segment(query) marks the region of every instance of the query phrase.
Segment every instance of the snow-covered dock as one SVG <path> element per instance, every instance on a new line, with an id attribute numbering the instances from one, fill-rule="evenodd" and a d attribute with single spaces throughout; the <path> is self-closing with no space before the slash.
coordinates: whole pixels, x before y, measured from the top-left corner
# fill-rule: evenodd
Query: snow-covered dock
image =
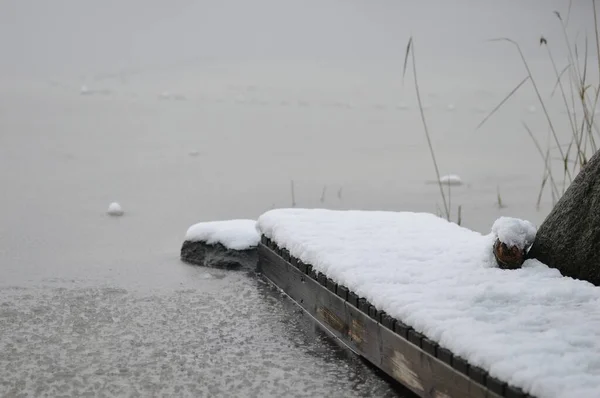
<path id="1" fill-rule="evenodd" d="M 422 397 L 600 397 L 600 289 L 589 283 L 561 276 L 559 272 L 535 260 L 527 260 L 521 269 L 499 270 L 492 253 L 495 240 L 501 235 L 503 239 L 531 239 L 531 228 L 526 224 L 512 236 L 503 227 L 512 223 L 499 223 L 489 235 L 482 235 L 429 214 L 381 212 L 282 209 L 269 211 L 260 217 L 257 224 L 261 239 L 258 251 L 260 271 L 349 347 Z"/>

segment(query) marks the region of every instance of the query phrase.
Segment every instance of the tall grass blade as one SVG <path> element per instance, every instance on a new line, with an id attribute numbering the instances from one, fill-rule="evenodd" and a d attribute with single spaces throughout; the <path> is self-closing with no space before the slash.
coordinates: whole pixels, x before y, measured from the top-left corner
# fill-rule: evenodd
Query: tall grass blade
<path id="1" fill-rule="evenodd" d="M 415 87 L 420 114 L 428 144 L 436 174 L 439 187 L 443 202 L 445 214 L 448 221 L 450 220 L 450 210 L 449 210 L 441 180 L 438 166 L 426 121 L 423 108 L 420 92 L 418 81 L 416 63 L 415 49 L 412 36 L 407 47 L 407 58 L 409 51 L 412 59 L 413 75 Z"/>
<path id="2" fill-rule="evenodd" d="M 515 94 L 523 84 L 529 80 L 529 76 L 527 76 L 516 86 L 511 91 L 486 117 L 478 124 L 475 130 L 477 130 L 485 124 L 485 122 L 503 106 L 505 102 Z"/>

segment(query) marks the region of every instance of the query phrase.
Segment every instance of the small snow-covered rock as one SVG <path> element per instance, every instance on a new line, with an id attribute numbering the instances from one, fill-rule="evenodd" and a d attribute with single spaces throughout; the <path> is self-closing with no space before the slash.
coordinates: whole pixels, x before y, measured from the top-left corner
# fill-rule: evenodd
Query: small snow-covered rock
<path id="1" fill-rule="evenodd" d="M 463 184 L 462 180 L 459 175 L 452 174 L 450 175 L 446 175 L 441 177 L 440 179 L 440 183 L 442 184 L 454 186 L 462 185 Z"/>
<path id="2" fill-rule="evenodd" d="M 186 232 L 185 240 L 193 242 L 204 242 L 211 245 L 220 244 L 228 249 L 235 250 L 246 250 L 257 246 L 260 240 L 260 236 L 256 226 L 256 220 L 250 220 L 242 219 L 240 220 L 232 220 L 203 222 L 192 225 Z"/>
<path id="3" fill-rule="evenodd" d="M 119 203 L 115 202 L 112 202 L 109 206 L 108 211 L 107 209 L 107 214 L 113 216 L 122 216 L 124 213 L 124 211 Z"/>
<path id="4" fill-rule="evenodd" d="M 181 251 L 181 259 L 188 263 L 210 267 L 225 268 L 233 268 L 246 267 L 255 268 L 258 262 L 258 254 L 257 247 L 260 241 L 260 235 L 257 229 L 255 220 L 229 220 L 225 221 L 202 222 L 191 226 L 188 230 Z"/>
<path id="5" fill-rule="evenodd" d="M 500 242 L 505 244 L 510 247 L 516 247 L 521 250 L 523 250 L 531 246 L 535 238 L 537 230 L 533 224 L 528 221 L 510 217 L 501 217 L 495 221 L 492 227 L 492 232 L 496 238 L 497 237 Z"/>

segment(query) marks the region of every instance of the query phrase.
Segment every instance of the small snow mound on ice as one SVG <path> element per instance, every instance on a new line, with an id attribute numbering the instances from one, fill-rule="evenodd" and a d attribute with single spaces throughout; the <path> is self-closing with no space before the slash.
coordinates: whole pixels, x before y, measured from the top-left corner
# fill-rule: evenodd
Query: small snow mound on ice
<path id="1" fill-rule="evenodd" d="M 528 221 L 510 217 L 501 217 L 495 221 L 492 227 L 492 233 L 503 243 L 509 246 L 515 246 L 521 249 L 527 248 L 533 243 L 537 231 L 534 225 Z"/>
<path id="2" fill-rule="evenodd" d="M 448 185 L 453 185 L 457 186 L 458 185 L 462 185 L 462 180 L 459 175 L 452 174 L 450 175 L 442 176 L 440 179 L 440 183 Z"/>
<path id="3" fill-rule="evenodd" d="M 89 88 L 85 85 L 82 85 L 80 88 L 80 95 L 87 95 L 91 94 L 91 92 Z"/>
<path id="4" fill-rule="evenodd" d="M 119 203 L 115 202 L 112 202 L 109 206 L 107 212 L 108 215 L 115 216 L 122 216 L 124 213 L 124 211 Z"/>
<path id="5" fill-rule="evenodd" d="M 238 219 L 234 220 L 203 222 L 192 225 L 187 231 L 185 238 L 186 241 L 196 241 L 204 242 L 208 244 L 221 244 L 227 248 L 233 250 L 245 250 L 257 246 L 260 240 L 260 236 L 257 230 L 255 220 Z"/>
<path id="6" fill-rule="evenodd" d="M 537 111 L 536 107 L 532 105 L 528 107 L 528 112 L 533 114 L 534 113 Z"/>

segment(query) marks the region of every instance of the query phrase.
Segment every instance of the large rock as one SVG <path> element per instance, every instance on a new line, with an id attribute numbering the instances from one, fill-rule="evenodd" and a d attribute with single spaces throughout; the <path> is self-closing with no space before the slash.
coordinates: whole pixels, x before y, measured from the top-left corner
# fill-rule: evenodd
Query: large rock
<path id="1" fill-rule="evenodd" d="M 600 151 L 598 151 L 576 177 L 562 197 L 539 228 L 533 244 L 529 252 L 528 257 L 537 259 L 549 266 L 558 269 L 563 275 L 588 281 L 597 286 L 600 285 Z"/>
<path id="2" fill-rule="evenodd" d="M 232 269 L 243 268 L 254 270 L 257 266 L 258 260 L 258 255 L 256 247 L 243 250 L 235 250 L 229 249 L 219 243 L 215 244 L 210 244 L 200 241 L 189 241 L 185 240 L 181 249 L 181 257 L 182 261 L 197 265 L 211 267 Z"/>

